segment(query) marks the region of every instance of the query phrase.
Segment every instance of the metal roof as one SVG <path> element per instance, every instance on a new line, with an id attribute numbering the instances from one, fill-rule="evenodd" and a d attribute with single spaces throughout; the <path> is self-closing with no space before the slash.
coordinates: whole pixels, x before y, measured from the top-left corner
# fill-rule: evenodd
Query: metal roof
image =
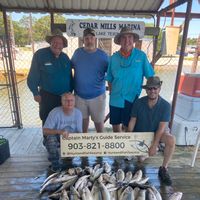
<path id="1" fill-rule="evenodd" d="M 0 0 L 0 9 L 2 10 L 4 9 L 10 11 L 15 11 L 48 12 L 58 12 L 67 14 L 68 13 L 92 14 L 110 14 L 121 15 L 125 14 L 134 15 L 135 13 L 152 14 L 156 14 L 164 0 Z"/>

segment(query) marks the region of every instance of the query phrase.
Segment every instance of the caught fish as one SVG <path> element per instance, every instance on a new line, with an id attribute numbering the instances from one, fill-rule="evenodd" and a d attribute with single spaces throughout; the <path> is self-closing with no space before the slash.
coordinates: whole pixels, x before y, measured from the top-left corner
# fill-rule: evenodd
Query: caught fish
<path id="1" fill-rule="evenodd" d="M 102 196 L 102 200 L 110 200 L 110 194 L 108 190 L 103 183 L 100 182 L 99 185 L 99 189 L 101 193 Z"/>
<path id="2" fill-rule="evenodd" d="M 66 189 L 62 190 L 61 195 L 59 200 L 69 200 L 68 194 L 66 190 L 64 190 Z"/>
<path id="3" fill-rule="evenodd" d="M 93 169 L 94 173 L 102 166 L 100 164 L 96 164 Z"/>
<path id="4" fill-rule="evenodd" d="M 80 167 L 76 167 L 75 170 L 76 174 L 79 175 L 83 172 L 83 169 Z"/>
<path id="5" fill-rule="evenodd" d="M 138 196 L 136 200 L 145 200 L 146 198 L 146 190 L 142 189 L 141 188 L 138 194 Z"/>
<path id="6" fill-rule="evenodd" d="M 135 187 L 133 191 L 133 193 L 136 200 L 139 194 L 140 188 L 139 187 Z"/>
<path id="7" fill-rule="evenodd" d="M 88 181 L 87 177 L 86 179 L 82 179 L 84 180 L 82 181 L 77 189 L 79 192 L 80 194 L 84 188 L 87 187 L 89 179 Z"/>
<path id="8" fill-rule="evenodd" d="M 114 191 L 116 191 L 118 188 L 116 184 L 108 183 L 106 184 L 105 185 L 109 192 Z"/>
<path id="9" fill-rule="evenodd" d="M 148 188 L 147 191 L 147 196 L 148 200 L 157 200 L 157 199 L 152 189 L 150 188 Z"/>
<path id="10" fill-rule="evenodd" d="M 42 187 L 44 185 L 51 179 L 58 176 L 58 175 L 61 173 L 57 172 L 52 174 L 46 178 L 41 186 Z"/>
<path id="11" fill-rule="evenodd" d="M 61 195 L 61 191 L 60 193 L 54 193 L 48 196 L 48 198 L 53 199 L 60 199 Z"/>
<path id="12" fill-rule="evenodd" d="M 138 170 L 134 175 L 133 172 L 129 171 L 125 173 L 122 169 L 118 169 L 115 173 L 111 171 L 111 167 L 106 161 L 102 166 L 99 164 L 95 165 L 94 168 L 90 167 L 85 167 L 85 169 L 79 167 L 71 168 L 67 170 L 57 173 L 55 173 L 46 178 L 41 186 L 40 193 L 40 197 L 44 191 L 52 192 L 48 197 L 49 199 L 66 200 L 163 200 L 158 190 L 152 185 L 148 183 L 149 177 L 143 177 L 143 173 L 142 170 Z M 179 200 L 183 197 L 181 192 L 176 192 L 170 196 L 168 200 Z"/>
<path id="13" fill-rule="evenodd" d="M 143 175 L 142 170 L 138 170 L 134 175 L 130 182 L 131 183 L 137 182 L 141 180 Z"/>
<path id="14" fill-rule="evenodd" d="M 66 190 L 67 189 L 72 185 L 74 185 L 78 178 L 79 177 L 74 177 L 74 178 L 67 181 L 62 184 L 62 188 L 61 186 L 55 193 L 59 192 L 65 189 Z"/>
<path id="15" fill-rule="evenodd" d="M 106 162 L 103 163 L 103 168 L 105 172 L 105 173 L 110 174 L 111 172 L 111 165 L 110 165 Z"/>
<path id="16" fill-rule="evenodd" d="M 80 200 L 80 195 L 78 191 L 72 186 L 70 188 L 69 195 L 69 199 L 72 200 Z"/>
<path id="17" fill-rule="evenodd" d="M 118 171 L 116 173 L 116 178 L 117 182 L 122 183 L 125 177 L 125 174 L 123 170 L 122 169 L 118 169 Z"/>
<path id="18" fill-rule="evenodd" d="M 117 198 L 117 191 L 116 190 L 114 191 L 109 191 L 110 193 L 110 200 L 116 200 Z"/>
<path id="19" fill-rule="evenodd" d="M 81 193 L 83 194 L 81 194 L 82 200 L 93 200 L 93 198 L 91 193 L 89 189 L 87 188 L 89 187 L 85 187 L 85 189 L 84 187 Z"/>
<path id="20" fill-rule="evenodd" d="M 42 193 L 48 185 L 54 184 L 61 183 L 65 182 L 69 180 L 77 177 L 77 175 L 75 175 L 71 176 L 67 174 L 63 176 L 58 178 L 56 177 L 53 178 L 48 181 L 44 184 L 40 190 L 40 193 Z"/>
<path id="21" fill-rule="evenodd" d="M 116 177 L 115 176 L 111 176 L 108 174 L 104 173 L 103 175 L 102 173 L 103 182 L 107 182 L 105 183 L 109 182 L 108 183 L 116 184 L 117 180 L 116 182 Z"/>
<path id="22" fill-rule="evenodd" d="M 75 184 L 74 188 L 77 189 L 78 189 L 78 188 L 81 184 L 83 180 L 88 178 L 90 175 L 85 175 L 81 177 L 80 177 Z"/>
<path id="23" fill-rule="evenodd" d="M 98 191 L 99 193 L 98 183 L 96 180 L 93 185 L 91 190 L 91 194 L 94 200 L 97 200 L 98 198 Z"/>
<path id="24" fill-rule="evenodd" d="M 135 183 L 138 183 L 136 184 L 142 185 L 146 183 L 149 179 L 149 177 L 146 177 L 139 180 L 140 181 L 135 181 Z"/>
<path id="25" fill-rule="evenodd" d="M 95 173 L 91 176 L 90 175 L 90 179 L 89 177 L 90 181 L 94 182 L 97 178 L 98 179 L 103 172 L 105 170 L 102 168 L 97 168 L 99 169 L 95 169 L 97 170 L 93 172 Z"/>
<path id="26" fill-rule="evenodd" d="M 119 200 L 134 200 L 135 198 L 132 187 L 128 186 L 128 188 L 127 186 L 121 194 Z"/>
<path id="27" fill-rule="evenodd" d="M 133 176 L 132 172 L 130 171 L 128 171 L 125 176 L 124 182 L 127 183 L 129 183 L 131 180 Z"/>
<path id="28" fill-rule="evenodd" d="M 75 169 L 76 168 L 69 168 L 67 171 L 68 174 L 71 175 L 75 175 L 76 174 Z"/>
<path id="29" fill-rule="evenodd" d="M 85 166 L 85 170 L 84 170 L 86 174 L 88 174 L 93 175 L 94 173 L 94 171 L 92 167 L 87 166 L 86 168 Z"/>
<path id="30" fill-rule="evenodd" d="M 153 186 L 150 187 L 150 188 L 153 192 L 155 195 L 157 200 L 162 200 L 162 198 L 158 190 Z"/>
<path id="31" fill-rule="evenodd" d="M 181 200 L 183 193 L 181 192 L 176 192 L 172 194 L 169 198 L 169 200 Z"/>

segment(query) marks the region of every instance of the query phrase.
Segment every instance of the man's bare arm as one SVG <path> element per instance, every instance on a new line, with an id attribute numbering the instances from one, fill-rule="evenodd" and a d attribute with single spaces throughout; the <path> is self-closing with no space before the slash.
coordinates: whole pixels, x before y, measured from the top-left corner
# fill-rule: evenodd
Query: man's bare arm
<path id="1" fill-rule="evenodd" d="M 153 142 L 149 150 L 149 155 L 152 156 L 156 154 L 157 150 L 157 148 L 161 139 L 161 138 L 163 135 L 164 134 L 167 123 L 165 122 L 161 122 L 160 121 L 159 126 L 156 132 L 155 133 Z"/>
<path id="2" fill-rule="evenodd" d="M 136 122 L 136 117 L 131 117 L 131 119 L 130 119 L 128 127 L 127 132 L 133 132 Z"/>

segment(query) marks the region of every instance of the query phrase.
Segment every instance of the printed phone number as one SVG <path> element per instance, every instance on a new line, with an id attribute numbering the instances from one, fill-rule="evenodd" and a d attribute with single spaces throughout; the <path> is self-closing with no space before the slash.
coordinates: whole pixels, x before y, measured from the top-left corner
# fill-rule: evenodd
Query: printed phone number
<path id="1" fill-rule="evenodd" d="M 92 149 L 90 150 L 95 149 L 99 149 L 103 148 L 108 149 L 124 149 L 125 147 L 125 143 L 123 142 L 107 142 L 103 144 L 99 143 L 68 143 L 67 147 L 68 147 L 69 150 L 84 149 L 89 149 L 87 150 Z"/>

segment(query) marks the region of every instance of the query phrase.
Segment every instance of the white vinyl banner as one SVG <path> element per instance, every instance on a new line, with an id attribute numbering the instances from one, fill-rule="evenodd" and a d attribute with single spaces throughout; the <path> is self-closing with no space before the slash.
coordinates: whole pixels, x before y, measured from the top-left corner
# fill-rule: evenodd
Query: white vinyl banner
<path id="1" fill-rule="evenodd" d="M 82 157 L 93 156 L 121 156 L 146 155 L 148 154 L 148 150 L 153 140 L 154 134 L 153 132 L 138 132 L 126 133 L 122 132 L 118 133 L 114 133 L 108 132 L 110 133 L 84 133 L 82 134 L 78 133 L 74 133 L 69 135 L 68 139 L 64 139 L 61 135 L 60 141 L 61 139 L 61 157 L 73 157 L 78 156 Z"/>
<path id="2" fill-rule="evenodd" d="M 136 22 L 130 21 L 110 21 L 90 20 L 84 20 L 72 19 L 68 19 L 67 22 L 66 27 L 66 31 L 68 36 L 77 37 L 82 37 L 84 29 L 89 28 L 91 28 L 95 30 L 97 39 L 98 38 L 114 38 L 115 35 L 120 32 L 121 28 L 127 26 L 125 27 L 130 27 L 133 31 L 133 32 L 138 34 L 140 38 L 143 38 L 144 36 L 145 27 L 145 23 L 141 21 L 134 21 Z"/>

